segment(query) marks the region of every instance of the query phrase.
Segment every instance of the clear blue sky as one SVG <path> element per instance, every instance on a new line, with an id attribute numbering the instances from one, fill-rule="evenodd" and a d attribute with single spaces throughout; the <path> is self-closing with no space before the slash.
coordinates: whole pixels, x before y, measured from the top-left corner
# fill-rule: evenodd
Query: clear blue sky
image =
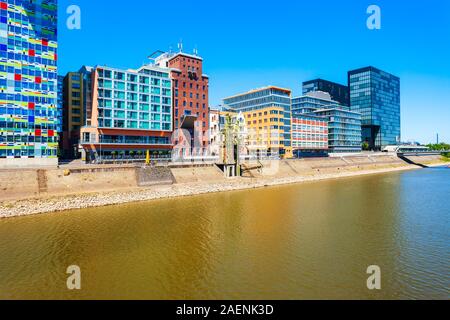
<path id="1" fill-rule="evenodd" d="M 438 132 L 443 140 L 450 142 L 450 0 L 411 1 L 407 0 L 332 0 L 250 1 L 240 0 L 214 1 L 210 0 L 170 1 L 136 0 L 123 1 L 91 0 L 59 0 L 59 74 L 79 69 L 83 65 L 107 65 L 116 67 L 133 68 L 140 66 L 153 51 L 160 50 L 176 49 L 178 40 L 182 39 L 186 52 L 191 52 L 195 46 L 204 60 L 204 72 L 210 76 L 210 105 L 218 105 L 224 97 L 270 84 L 291 88 L 296 96 L 300 94 L 302 81 L 318 77 L 346 84 L 348 70 L 371 65 L 401 77 L 402 85 L 402 140 L 416 140 L 423 143 L 434 142 Z M 371 31 L 366 28 L 366 9 L 371 4 L 380 5 L 382 17 L 382 30 Z M 66 26 L 66 9 L 71 4 L 80 5 L 82 16 L 82 30 L 69 30 Z"/>

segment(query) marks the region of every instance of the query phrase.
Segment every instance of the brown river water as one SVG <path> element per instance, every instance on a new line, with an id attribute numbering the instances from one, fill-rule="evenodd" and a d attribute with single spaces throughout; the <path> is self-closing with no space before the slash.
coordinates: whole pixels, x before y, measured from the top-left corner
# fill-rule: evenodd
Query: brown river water
<path id="1" fill-rule="evenodd" d="M 450 168 L 434 168 L 420 170 L 341 179 L 253 190 L 231 192 L 157 201 L 0 220 L 0 299 L 418 299 L 450 299 Z M 367 287 L 367 268 L 370 264 L 381 267 L 382 290 L 370 291 Z M 81 270 L 81 290 L 68 291 L 66 268 L 77 264 Z"/>

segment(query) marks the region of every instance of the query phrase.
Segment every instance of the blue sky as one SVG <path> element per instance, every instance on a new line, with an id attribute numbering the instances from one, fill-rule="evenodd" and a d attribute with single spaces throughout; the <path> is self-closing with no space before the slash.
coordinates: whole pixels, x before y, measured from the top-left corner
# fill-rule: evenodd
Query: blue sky
<path id="1" fill-rule="evenodd" d="M 411 1 L 407 0 L 367 0 L 277 1 L 214 0 L 166 1 L 141 0 L 129 1 L 86 0 L 59 0 L 59 74 L 79 69 L 83 65 L 105 65 L 127 68 L 136 68 L 146 61 L 147 56 L 157 50 L 176 49 L 181 38 L 186 52 L 191 52 L 195 46 L 204 60 L 204 72 L 210 76 L 210 105 L 218 105 L 224 97 L 266 85 L 276 85 L 292 89 L 295 95 L 301 94 L 301 82 L 319 77 L 346 84 L 348 70 L 371 65 L 401 77 L 402 85 L 402 140 L 416 140 L 423 143 L 434 142 L 438 132 L 442 141 L 450 141 L 450 0 Z M 366 8 L 374 3 L 381 8 L 382 30 L 370 31 L 366 26 Z M 67 8 L 72 3 L 81 7 L 82 30 L 70 30 L 66 28 Z"/>

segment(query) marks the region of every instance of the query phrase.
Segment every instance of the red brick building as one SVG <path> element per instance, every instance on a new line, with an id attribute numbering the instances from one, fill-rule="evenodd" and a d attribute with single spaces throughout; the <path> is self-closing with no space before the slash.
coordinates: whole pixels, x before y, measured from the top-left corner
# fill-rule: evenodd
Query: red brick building
<path id="1" fill-rule="evenodd" d="M 198 56 L 181 52 L 177 53 L 166 53 L 161 55 L 155 59 L 156 64 L 162 67 L 167 67 L 171 69 L 171 77 L 173 81 L 173 108 L 174 130 L 181 129 L 186 129 L 191 133 L 192 143 L 194 145 L 194 130 L 201 139 L 197 142 L 197 146 L 201 145 L 203 149 L 203 153 L 208 146 L 209 142 L 208 134 L 209 130 L 209 77 L 203 73 L 203 59 Z M 197 154 L 201 150 L 196 150 Z"/>

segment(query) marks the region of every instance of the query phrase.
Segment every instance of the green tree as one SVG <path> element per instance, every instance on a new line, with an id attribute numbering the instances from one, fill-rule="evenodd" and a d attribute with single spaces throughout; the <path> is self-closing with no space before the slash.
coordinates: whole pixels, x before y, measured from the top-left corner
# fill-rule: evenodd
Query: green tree
<path id="1" fill-rule="evenodd" d="M 450 144 L 444 143 L 440 143 L 438 144 L 431 144 L 427 145 L 428 148 L 433 151 L 445 151 L 450 150 Z M 444 153 L 443 156 L 448 159 L 450 159 L 450 153 Z"/>
<path id="2" fill-rule="evenodd" d="M 450 150 L 450 145 L 446 143 L 441 143 L 437 144 L 430 144 L 426 146 L 429 148 L 431 149 L 429 150 L 437 151 Z"/>
<path id="3" fill-rule="evenodd" d="M 370 147 L 369 143 L 366 141 L 362 143 L 362 148 L 364 151 L 368 151 Z"/>

